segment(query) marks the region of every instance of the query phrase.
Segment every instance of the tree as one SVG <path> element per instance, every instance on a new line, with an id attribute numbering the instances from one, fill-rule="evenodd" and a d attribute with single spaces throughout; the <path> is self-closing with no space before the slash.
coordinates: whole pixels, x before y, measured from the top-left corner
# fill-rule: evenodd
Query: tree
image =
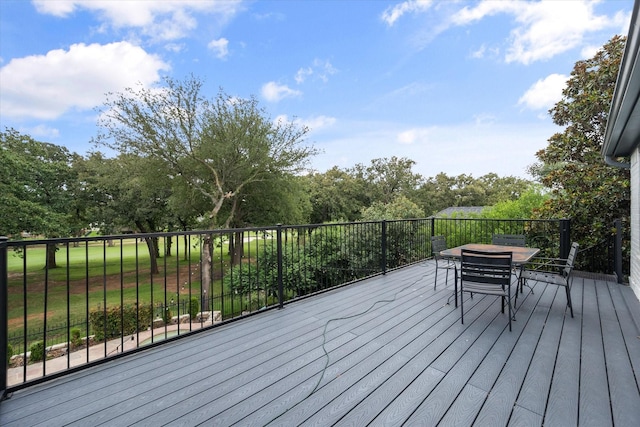
<path id="1" fill-rule="evenodd" d="M 305 177 L 311 204 L 310 222 L 315 224 L 336 221 L 354 221 L 360 218 L 360 212 L 369 204 L 365 204 L 368 200 L 364 194 L 364 180 L 359 180 L 347 171 L 335 167 L 323 173 L 314 173 Z"/>
<path id="2" fill-rule="evenodd" d="M 221 91 L 211 101 L 201 94 L 203 82 L 192 76 L 181 83 L 166 77 L 166 87 L 151 89 L 142 87 L 126 89 L 124 93 L 109 94 L 103 108 L 99 112 L 99 131 L 95 142 L 120 152 L 134 154 L 155 159 L 161 162 L 165 169 L 157 172 L 168 176 L 178 176 L 207 200 L 209 212 L 205 215 L 207 226 L 229 228 L 242 202 L 242 195 L 252 184 L 265 181 L 275 174 L 294 176 L 304 171 L 308 161 L 317 152 L 313 147 L 305 145 L 306 127 L 282 120 L 272 121 L 254 98 L 244 99 L 232 97 Z M 203 283 L 210 283 L 212 240 L 205 236 L 202 258 Z M 218 217 L 221 211 L 225 214 L 224 220 Z"/>
<path id="3" fill-rule="evenodd" d="M 550 136 L 548 146 L 537 153 L 538 163 L 530 167 L 531 173 L 538 177 L 543 184 L 551 189 L 551 197 L 540 211 L 540 218 L 567 217 L 572 219 L 572 238 L 586 248 L 600 242 L 611 234 L 614 219 L 629 217 L 630 203 L 629 170 L 609 167 L 600 156 L 609 109 L 625 44 L 625 38 L 616 35 L 600 49 L 592 58 L 576 62 L 563 93 L 563 97 L 550 111 L 554 123 L 564 127 L 564 131 Z"/>
<path id="4" fill-rule="evenodd" d="M 442 172 L 434 177 L 427 179 L 420 187 L 415 197 L 415 201 L 424 209 L 427 214 L 432 215 L 448 207 L 471 206 L 491 206 L 504 201 L 515 200 L 523 194 L 531 184 L 530 181 L 514 177 L 500 177 L 493 173 L 487 174 L 476 179 L 470 175 L 462 174 L 451 178 Z"/>
<path id="5" fill-rule="evenodd" d="M 81 222 L 80 207 L 76 204 L 77 196 L 72 190 L 78 191 L 77 179 L 72 166 L 74 159 L 78 157 L 63 147 L 48 143 L 37 141 L 12 129 L 8 129 L 4 132 L 0 132 L 0 172 L 2 179 L 0 186 L 0 203 L 3 207 L 3 214 L 0 218 L 0 234 L 18 236 L 23 232 L 44 236 L 49 238 L 64 237 L 77 234 Z M 57 268 L 55 256 L 56 246 L 50 243 L 47 247 L 47 268 Z"/>
<path id="6" fill-rule="evenodd" d="M 355 178 L 361 180 L 364 184 L 366 194 L 369 199 L 369 204 L 377 201 L 386 204 L 392 202 L 397 195 L 402 194 L 411 199 L 415 192 L 422 182 L 422 176 L 411 171 L 416 162 L 407 158 L 399 158 L 393 155 L 390 159 L 384 158 L 371 159 L 371 163 L 368 167 L 358 163 L 350 172 Z"/>
<path id="7" fill-rule="evenodd" d="M 132 153 L 159 159 L 166 165 L 165 175 L 180 175 L 189 185 L 201 193 L 209 202 L 209 226 L 228 228 L 233 219 L 243 190 L 253 183 L 265 180 L 274 173 L 295 175 L 303 171 L 310 157 L 316 153 L 315 149 L 303 143 L 309 128 L 299 126 L 294 122 L 272 121 L 254 98 L 247 99 L 235 98 L 220 91 L 215 99 L 207 100 L 201 93 L 203 81 L 192 77 L 182 82 L 165 78 L 166 87 L 158 89 L 139 88 L 135 90 L 130 88 L 123 93 L 109 95 L 100 113 L 99 126 L 101 130 L 96 138 L 96 142 L 123 153 Z M 226 205 L 225 218 L 220 220 L 219 214 Z"/>
<path id="8" fill-rule="evenodd" d="M 516 200 L 505 200 L 497 203 L 483 210 L 480 216 L 483 218 L 508 219 L 526 219 L 536 217 L 537 211 L 543 207 L 545 201 L 549 199 L 549 194 L 547 194 L 541 184 L 532 184 L 529 189 L 524 192 Z"/>
<path id="9" fill-rule="evenodd" d="M 424 218 L 424 211 L 413 202 L 403 195 L 398 195 L 394 200 L 389 203 L 375 202 L 369 207 L 363 210 L 362 217 L 363 220 L 368 221 L 403 219 Z"/>

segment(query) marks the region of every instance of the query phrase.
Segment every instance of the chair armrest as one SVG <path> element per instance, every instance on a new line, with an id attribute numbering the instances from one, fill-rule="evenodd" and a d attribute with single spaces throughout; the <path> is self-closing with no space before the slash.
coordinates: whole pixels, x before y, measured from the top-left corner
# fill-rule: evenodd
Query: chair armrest
<path id="1" fill-rule="evenodd" d="M 561 269 L 566 267 L 567 259 L 557 258 L 536 257 L 529 262 L 523 265 L 524 268 L 535 271 L 548 271 L 556 269 Z"/>

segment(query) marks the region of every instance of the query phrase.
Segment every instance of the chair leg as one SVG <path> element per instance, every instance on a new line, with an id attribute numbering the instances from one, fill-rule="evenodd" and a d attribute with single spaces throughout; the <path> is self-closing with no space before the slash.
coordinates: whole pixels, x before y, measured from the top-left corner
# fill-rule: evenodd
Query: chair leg
<path id="1" fill-rule="evenodd" d="M 436 259 L 436 267 L 434 283 L 434 292 L 436 289 L 437 282 L 438 268 L 438 263 Z"/>
<path id="2" fill-rule="evenodd" d="M 511 333 L 512 329 L 512 310 L 511 301 L 509 297 L 508 303 L 508 307 L 509 323 L 509 330 Z M 517 290 L 516 288 L 516 292 L 517 294 Z"/>
<path id="3" fill-rule="evenodd" d="M 567 304 L 569 306 L 572 319 L 574 317 L 572 305 L 572 302 L 570 292 L 570 287 L 568 286 L 566 286 Z"/>
<path id="4" fill-rule="evenodd" d="M 464 316 L 463 299 L 462 290 L 462 286 L 461 284 L 460 293 L 460 299 L 461 317 L 461 323 L 464 324 Z M 457 296 L 456 298 L 456 304 L 457 302 Z"/>

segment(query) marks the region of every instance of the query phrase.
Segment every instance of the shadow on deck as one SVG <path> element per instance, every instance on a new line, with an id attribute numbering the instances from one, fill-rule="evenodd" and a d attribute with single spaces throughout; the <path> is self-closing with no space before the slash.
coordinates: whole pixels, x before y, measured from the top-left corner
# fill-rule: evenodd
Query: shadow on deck
<path id="1" fill-rule="evenodd" d="M 432 261 L 402 269 L 272 310 L 18 391 L 0 405 L 0 426 L 48 425 L 224 425 L 437 425 L 557 425 L 640 426 L 640 332 L 634 318 L 640 318 L 640 304 L 630 288 L 599 277 L 576 275 L 572 292 L 575 317 L 570 318 L 563 289 L 534 282 L 520 295 L 512 333 L 495 297 L 465 298 L 465 325 L 460 324 L 460 311 L 445 302 L 453 291 L 452 277 L 447 288 L 440 274 L 437 290 L 433 291 L 434 265 Z"/>

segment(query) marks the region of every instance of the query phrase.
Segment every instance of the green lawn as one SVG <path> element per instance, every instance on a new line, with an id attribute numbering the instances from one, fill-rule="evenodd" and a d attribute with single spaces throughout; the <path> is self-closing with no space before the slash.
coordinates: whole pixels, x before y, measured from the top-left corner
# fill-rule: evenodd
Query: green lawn
<path id="1" fill-rule="evenodd" d="M 23 256 L 10 252 L 8 258 L 8 270 L 9 276 L 8 299 L 9 334 L 22 333 L 26 316 L 27 330 L 43 328 L 46 302 L 47 324 L 61 324 L 67 322 L 67 312 L 72 321 L 86 318 L 86 312 L 114 305 L 141 303 L 163 304 L 167 301 L 187 300 L 192 296 L 200 296 L 199 248 L 197 244 L 189 246 L 189 261 L 184 259 L 183 251 L 176 257 L 174 245 L 172 256 L 158 259 L 159 274 L 151 276 L 149 256 L 146 244 L 129 238 L 110 246 L 99 241 L 77 247 L 60 247 L 56 254 L 57 268 L 45 270 L 45 247 L 30 247 Z M 224 269 L 228 264 L 227 248 L 223 245 L 215 250 L 214 269 Z M 223 291 L 219 279 L 213 288 L 214 297 L 221 295 Z M 26 274 L 21 273 L 26 263 Z"/>

